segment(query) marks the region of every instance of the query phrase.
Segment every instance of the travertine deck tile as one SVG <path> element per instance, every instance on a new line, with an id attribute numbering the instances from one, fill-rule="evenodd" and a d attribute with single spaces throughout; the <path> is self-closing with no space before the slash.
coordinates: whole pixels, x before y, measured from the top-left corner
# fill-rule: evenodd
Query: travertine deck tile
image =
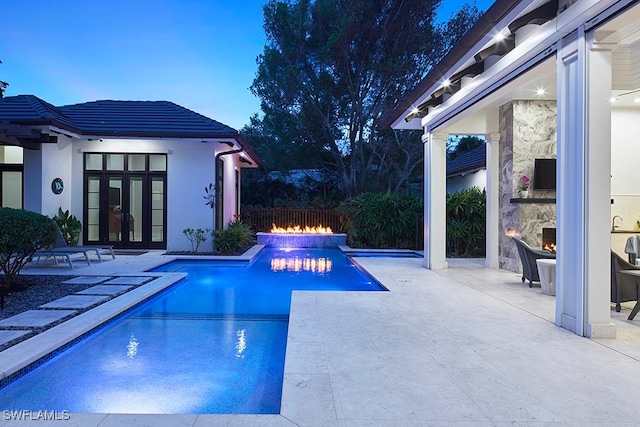
<path id="1" fill-rule="evenodd" d="M 68 280 L 62 283 L 69 284 L 95 284 L 103 282 L 111 278 L 108 276 L 80 276 L 75 278 Z"/>
<path id="2" fill-rule="evenodd" d="M 40 308 L 51 308 L 78 309 L 82 309 L 87 308 L 101 302 L 108 300 L 109 298 L 108 296 L 96 295 L 69 295 L 56 300 L 40 306 Z"/>
<path id="3" fill-rule="evenodd" d="M 31 333 L 31 331 L 17 330 L 3 330 L 1 331 L 0 332 L 0 345 L 2 345 L 22 336 L 26 335 Z"/>
<path id="4" fill-rule="evenodd" d="M 138 285 L 143 283 L 149 280 L 149 277 L 143 277 L 124 276 L 118 277 L 106 282 L 106 284 L 111 285 Z"/>
<path id="5" fill-rule="evenodd" d="M 101 285 L 97 285 L 78 292 L 75 294 L 80 295 L 115 295 L 119 293 L 123 292 L 132 288 L 134 286 L 120 285 L 108 285 L 105 284 Z"/>
<path id="6" fill-rule="evenodd" d="M 76 312 L 76 310 L 29 310 L 1 321 L 0 322 L 0 327 L 43 327 L 55 322 Z"/>

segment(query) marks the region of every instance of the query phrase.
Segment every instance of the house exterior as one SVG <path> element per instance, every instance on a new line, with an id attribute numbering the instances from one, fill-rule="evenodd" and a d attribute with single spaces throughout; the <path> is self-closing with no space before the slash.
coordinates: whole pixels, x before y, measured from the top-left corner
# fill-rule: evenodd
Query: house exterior
<path id="1" fill-rule="evenodd" d="M 112 244 L 118 248 L 191 250 L 190 244 L 181 231 L 186 228 L 223 228 L 239 213 L 241 169 L 260 165 L 259 160 L 242 136 L 234 129 L 173 103 L 164 101 L 100 101 L 56 107 L 31 94 L 0 98 L 0 202 L 7 207 L 21 208 L 53 216 L 62 208 L 77 216 L 84 225 L 80 240 L 85 244 Z M 211 183 L 214 190 L 213 206 L 207 205 L 206 191 Z"/>
<path id="2" fill-rule="evenodd" d="M 447 162 L 446 169 L 446 193 L 449 194 L 466 189 L 474 187 L 480 188 L 481 190 L 486 189 L 486 148 L 484 144 Z"/>
<path id="3" fill-rule="evenodd" d="M 445 245 L 446 139 L 451 134 L 484 134 L 487 142 L 487 268 L 519 269 L 515 247 L 509 236 L 518 235 L 536 247 L 544 227 L 556 228 L 557 252 L 557 290 L 555 323 L 582 336 L 608 338 L 616 337 L 616 329 L 610 318 L 610 261 L 611 217 L 619 208 L 640 217 L 640 196 L 636 178 L 640 120 L 640 2 L 625 0 L 497 0 L 455 48 L 421 82 L 414 82 L 416 88 L 386 120 L 393 129 L 423 129 L 425 156 L 425 267 L 435 269 L 446 268 Z M 557 174 L 554 188 L 536 189 L 535 183 L 525 204 L 517 195 L 517 182 L 522 175 L 533 176 L 536 169 L 536 159 L 555 159 Z M 622 217 L 631 225 L 637 219 Z"/>

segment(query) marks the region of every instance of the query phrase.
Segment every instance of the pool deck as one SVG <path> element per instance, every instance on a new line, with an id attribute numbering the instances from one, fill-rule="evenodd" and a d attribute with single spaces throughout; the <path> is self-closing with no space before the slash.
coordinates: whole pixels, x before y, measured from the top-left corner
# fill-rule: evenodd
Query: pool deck
<path id="1" fill-rule="evenodd" d="M 477 260 L 451 260 L 449 269 L 436 271 L 424 269 L 419 258 L 358 258 L 358 263 L 388 288 L 390 292 L 295 292 L 292 300 L 281 415 L 167 415 L 71 414 L 68 421 L 8 421 L 0 416 L 0 426 L 24 425 L 45 426 L 219 426 L 474 426 L 640 426 L 640 347 L 640 320 L 628 321 L 629 306 L 625 305 L 621 313 L 612 312 L 612 320 L 618 327 L 616 340 L 592 340 L 580 337 L 554 325 L 555 297 L 542 294 L 540 287 L 529 288 L 516 273 L 482 268 Z M 125 257 L 73 270 L 52 267 L 61 274 L 88 275 L 132 275 L 173 258 L 152 253 L 143 256 Z M 40 272 L 50 274 L 50 268 L 37 267 Z"/>

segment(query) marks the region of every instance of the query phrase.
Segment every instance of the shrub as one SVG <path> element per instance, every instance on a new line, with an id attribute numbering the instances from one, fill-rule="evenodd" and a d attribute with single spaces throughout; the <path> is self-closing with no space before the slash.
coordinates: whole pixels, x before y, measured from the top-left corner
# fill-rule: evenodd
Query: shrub
<path id="1" fill-rule="evenodd" d="M 418 197 L 409 195 L 393 194 L 363 193 L 342 203 L 339 208 L 341 215 L 341 227 L 347 234 L 349 245 L 353 247 L 388 248 L 411 248 L 415 246 L 416 236 L 416 220 L 423 215 L 423 201 Z"/>
<path id="2" fill-rule="evenodd" d="M 49 218 L 43 215 L 24 210 L 8 208 L 0 208 L 0 267 L 4 274 L 4 292 L 15 290 L 17 277 L 21 269 L 32 257 L 36 251 L 54 244 L 57 236 L 57 232 L 54 222 Z"/>
<path id="3" fill-rule="evenodd" d="M 77 246 L 79 237 L 82 230 L 82 226 L 80 221 L 74 215 L 70 215 L 69 210 L 63 211 L 60 207 L 57 215 L 53 217 L 54 221 L 56 222 L 62 234 L 64 239 L 68 246 Z"/>
<path id="4" fill-rule="evenodd" d="M 199 228 L 196 230 L 189 228 L 183 229 L 183 233 L 191 243 L 192 252 L 198 252 L 199 246 L 207 239 L 206 235 L 212 233 L 210 228 L 205 229 Z"/>
<path id="5" fill-rule="evenodd" d="M 485 256 L 486 250 L 486 191 L 473 187 L 447 195 L 446 204 L 447 225 L 446 236 L 446 250 L 448 256 L 464 257 L 479 256 Z"/>
<path id="6" fill-rule="evenodd" d="M 254 233 L 249 226 L 238 219 L 234 219 L 229 224 L 227 228 L 223 230 L 214 230 L 212 234 L 213 239 L 213 243 L 215 250 L 225 255 L 234 254 L 251 244 L 254 239 Z"/>

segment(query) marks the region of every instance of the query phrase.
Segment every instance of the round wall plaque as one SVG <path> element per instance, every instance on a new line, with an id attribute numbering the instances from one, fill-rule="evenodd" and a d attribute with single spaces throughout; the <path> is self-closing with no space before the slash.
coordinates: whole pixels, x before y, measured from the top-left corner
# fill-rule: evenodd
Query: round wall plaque
<path id="1" fill-rule="evenodd" d="M 51 186 L 52 192 L 57 195 L 62 193 L 64 188 L 64 184 L 62 179 L 60 178 L 56 178 L 52 181 Z"/>

